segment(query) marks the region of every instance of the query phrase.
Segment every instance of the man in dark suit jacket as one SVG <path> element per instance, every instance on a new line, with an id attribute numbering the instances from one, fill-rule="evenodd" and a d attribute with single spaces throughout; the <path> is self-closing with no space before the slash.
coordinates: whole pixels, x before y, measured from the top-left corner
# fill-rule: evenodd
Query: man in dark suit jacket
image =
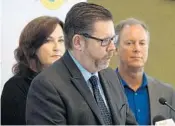
<path id="1" fill-rule="evenodd" d="M 133 111 L 137 121 L 140 125 L 148 125 L 153 124 L 153 118 L 158 115 L 164 116 L 166 118 L 171 118 L 175 120 L 175 113 L 171 109 L 166 106 L 161 105 L 159 102 L 159 98 L 162 97 L 166 99 L 169 104 L 175 108 L 175 92 L 173 88 L 169 85 L 162 82 L 154 78 L 147 75 L 144 71 L 144 66 L 147 60 L 148 55 L 149 41 L 149 32 L 146 26 L 143 22 L 133 18 L 129 18 L 120 22 L 116 27 L 116 33 L 118 36 L 117 48 L 116 48 L 119 61 L 119 64 L 117 70 L 116 68 L 116 72 L 119 77 L 121 82 L 124 87 L 126 95 L 128 99 L 129 105 L 132 110 Z"/>
<path id="2" fill-rule="evenodd" d="M 59 124 L 70 125 L 111 125 L 116 124 L 114 125 L 136 124 L 135 118 L 128 108 L 127 100 L 126 100 L 123 89 L 115 72 L 108 68 L 109 63 L 115 49 L 116 38 L 112 16 L 108 10 L 101 6 L 83 2 L 74 5 L 68 13 L 66 17 L 64 30 L 65 34 L 65 45 L 67 50 L 63 57 L 48 68 L 46 69 L 33 80 L 27 97 L 26 114 L 26 118 L 27 124 L 42 124 L 49 125 L 54 124 L 61 125 Z"/>

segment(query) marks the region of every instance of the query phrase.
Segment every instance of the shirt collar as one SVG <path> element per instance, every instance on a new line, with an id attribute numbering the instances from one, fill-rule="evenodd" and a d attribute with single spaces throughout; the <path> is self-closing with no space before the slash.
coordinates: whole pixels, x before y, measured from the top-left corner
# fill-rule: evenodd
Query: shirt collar
<path id="1" fill-rule="evenodd" d="M 143 73 L 143 77 L 141 87 L 139 88 L 146 87 L 148 84 L 147 78 L 145 73 Z M 127 86 L 128 88 L 128 85 L 121 77 L 118 71 L 118 68 L 116 68 L 116 73 L 118 73 L 120 79 L 123 86 Z"/>
<path id="2" fill-rule="evenodd" d="M 88 72 L 78 61 L 74 58 L 70 51 L 68 51 L 69 54 L 78 68 L 82 74 L 86 82 L 89 80 L 91 76 L 96 75 L 98 78 L 98 72 L 92 73 Z"/>

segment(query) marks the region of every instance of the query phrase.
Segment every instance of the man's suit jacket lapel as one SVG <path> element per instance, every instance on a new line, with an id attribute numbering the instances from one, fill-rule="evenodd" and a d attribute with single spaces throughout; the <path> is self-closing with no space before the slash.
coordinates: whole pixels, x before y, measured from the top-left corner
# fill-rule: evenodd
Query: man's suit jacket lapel
<path id="1" fill-rule="evenodd" d="M 98 108 L 97 104 L 88 86 L 87 85 L 85 80 L 79 69 L 78 69 L 76 65 L 70 56 L 68 52 L 66 52 L 62 58 L 63 58 L 64 63 L 69 71 L 71 75 L 71 80 L 74 85 L 83 97 L 93 112 L 94 114 L 97 118 L 100 124 L 104 124 L 104 122 L 101 118 L 100 111 Z"/>
<path id="2" fill-rule="evenodd" d="M 166 118 L 171 118 L 170 109 L 168 107 L 164 106 L 159 103 L 159 98 L 162 97 L 166 98 L 173 97 L 169 95 L 169 90 L 167 90 L 160 82 L 153 78 L 148 76 L 147 79 L 148 77 L 148 87 L 150 99 L 150 103 L 151 115 L 151 119 L 152 121 L 154 117 L 158 115 L 161 115 L 165 117 Z M 165 90 L 163 89 L 165 88 Z"/>
<path id="3" fill-rule="evenodd" d="M 112 94 L 112 90 L 110 90 L 114 87 L 111 86 L 112 81 L 111 83 L 110 80 L 106 80 L 110 77 L 105 77 L 104 73 L 105 75 L 105 73 L 106 72 L 102 71 L 98 73 L 100 74 L 99 75 L 100 79 L 103 89 L 108 105 L 111 112 L 111 114 L 113 121 L 114 125 L 119 125 L 119 122 L 122 120 L 119 113 L 120 113 L 118 108 L 116 104 L 113 99 L 115 98 L 113 97 L 118 97 L 116 95 L 118 94 L 115 94 L 115 96 Z"/>
<path id="4" fill-rule="evenodd" d="M 147 75 L 148 83 L 148 90 L 150 102 L 150 108 L 151 122 L 152 124 L 153 119 L 157 114 L 158 116 L 158 114 L 160 110 L 160 106 L 159 108 L 160 104 L 158 101 L 159 97 L 160 97 L 158 93 L 158 92 L 155 91 L 156 88 L 154 83 L 152 79 L 148 76 Z"/>

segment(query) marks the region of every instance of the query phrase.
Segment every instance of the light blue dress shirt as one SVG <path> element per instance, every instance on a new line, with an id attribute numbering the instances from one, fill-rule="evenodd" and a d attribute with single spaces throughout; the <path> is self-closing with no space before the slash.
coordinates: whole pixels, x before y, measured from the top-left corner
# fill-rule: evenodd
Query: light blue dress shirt
<path id="1" fill-rule="evenodd" d="M 69 52 L 69 54 L 78 68 L 82 74 L 87 84 L 87 85 L 89 88 L 92 94 L 93 94 L 93 90 L 90 82 L 89 81 L 90 77 L 94 75 L 98 77 L 98 87 L 100 91 L 100 95 L 101 94 L 107 108 L 109 110 L 108 104 L 107 104 L 105 96 L 100 82 L 99 79 L 99 77 L 98 72 L 94 73 L 91 73 L 86 70 L 73 56 L 71 53 L 72 52 L 67 51 Z"/>

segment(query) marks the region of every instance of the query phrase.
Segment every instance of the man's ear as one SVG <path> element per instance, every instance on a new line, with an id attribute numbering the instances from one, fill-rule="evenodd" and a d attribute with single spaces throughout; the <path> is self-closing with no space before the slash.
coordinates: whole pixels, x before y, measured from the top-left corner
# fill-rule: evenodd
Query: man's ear
<path id="1" fill-rule="evenodd" d="M 77 50 L 81 51 L 82 49 L 82 45 L 83 47 L 82 42 L 82 36 L 81 36 L 77 34 L 75 34 L 72 39 L 72 44 L 73 48 L 75 48 Z"/>

